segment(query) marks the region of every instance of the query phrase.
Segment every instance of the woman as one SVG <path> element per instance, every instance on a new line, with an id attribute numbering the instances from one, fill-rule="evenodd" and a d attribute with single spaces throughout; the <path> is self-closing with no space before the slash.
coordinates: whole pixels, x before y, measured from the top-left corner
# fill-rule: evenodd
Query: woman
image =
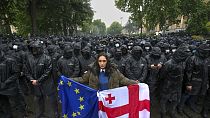
<path id="1" fill-rule="evenodd" d="M 128 85 L 135 84 L 139 83 L 133 80 L 130 80 L 122 75 L 119 70 L 118 71 L 114 64 L 110 63 L 108 56 L 104 53 L 102 51 L 97 57 L 96 62 L 95 62 L 88 67 L 90 67 L 88 71 L 81 77 L 77 78 L 71 78 L 74 80 L 81 83 L 88 83 L 89 87 L 90 87 L 97 90 L 105 90 L 110 89 L 117 88 L 121 85 Z"/>

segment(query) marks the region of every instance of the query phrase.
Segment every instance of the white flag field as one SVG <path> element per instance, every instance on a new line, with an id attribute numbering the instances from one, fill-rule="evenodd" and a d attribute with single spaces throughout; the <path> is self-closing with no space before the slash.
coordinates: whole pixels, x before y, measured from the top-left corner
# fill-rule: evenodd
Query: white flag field
<path id="1" fill-rule="evenodd" d="M 99 118 L 150 118 L 150 104 L 149 89 L 148 85 L 143 83 L 140 83 L 136 85 L 132 85 L 118 88 L 106 90 L 98 92 L 99 104 Z"/>

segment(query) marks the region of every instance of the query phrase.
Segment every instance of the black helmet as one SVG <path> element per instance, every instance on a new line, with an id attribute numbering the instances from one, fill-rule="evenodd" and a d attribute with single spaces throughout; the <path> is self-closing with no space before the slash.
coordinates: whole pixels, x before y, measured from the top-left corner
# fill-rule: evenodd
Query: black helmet
<path id="1" fill-rule="evenodd" d="M 35 56 L 39 55 L 43 53 L 43 49 L 42 45 L 40 41 L 35 41 L 31 43 L 30 46 L 32 54 Z"/>

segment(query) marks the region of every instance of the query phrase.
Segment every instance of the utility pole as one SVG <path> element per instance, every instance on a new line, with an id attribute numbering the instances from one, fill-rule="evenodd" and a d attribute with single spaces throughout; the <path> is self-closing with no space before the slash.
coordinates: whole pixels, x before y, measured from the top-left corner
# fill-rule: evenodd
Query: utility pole
<path id="1" fill-rule="evenodd" d="M 141 32 L 141 39 L 142 37 L 142 30 L 143 18 L 142 14 L 143 15 L 142 13 L 143 9 L 141 5 L 140 7 L 140 15 L 141 21 L 140 22 L 140 26 L 141 30 L 140 28 Z"/>
<path id="2" fill-rule="evenodd" d="M 123 17 L 120 17 L 121 25 L 122 27 L 122 21 Z"/>

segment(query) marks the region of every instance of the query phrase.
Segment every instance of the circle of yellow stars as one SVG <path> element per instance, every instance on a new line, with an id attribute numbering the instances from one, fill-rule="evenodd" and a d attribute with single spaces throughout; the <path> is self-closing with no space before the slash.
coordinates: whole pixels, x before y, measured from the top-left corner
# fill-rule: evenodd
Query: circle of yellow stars
<path id="1" fill-rule="evenodd" d="M 81 112 L 77 111 L 75 112 L 73 112 L 71 116 L 73 117 L 73 118 L 78 116 L 81 115 Z M 80 111 L 81 111 L 85 109 L 85 106 L 81 104 L 80 105 L 79 107 Z M 76 88 L 75 87 L 74 92 L 77 94 L 81 93 L 80 92 L 80 90 Z M 80 103 L 84 101 L 84 97 L 80 96 L 78 100 L 80 101 Z M 72 85 L 73 84 L 69 81 L 68 80 L 67 84 L 70 88 Z M 60 79 L 59 85 L 64 85 L 64 82 L 61 80 Z M 68 114 L 64 114 L 63 117 L 64 118 L 68 118 Z M 59 91 L 60 90 L 58 85 L 57 90 Z"/>

